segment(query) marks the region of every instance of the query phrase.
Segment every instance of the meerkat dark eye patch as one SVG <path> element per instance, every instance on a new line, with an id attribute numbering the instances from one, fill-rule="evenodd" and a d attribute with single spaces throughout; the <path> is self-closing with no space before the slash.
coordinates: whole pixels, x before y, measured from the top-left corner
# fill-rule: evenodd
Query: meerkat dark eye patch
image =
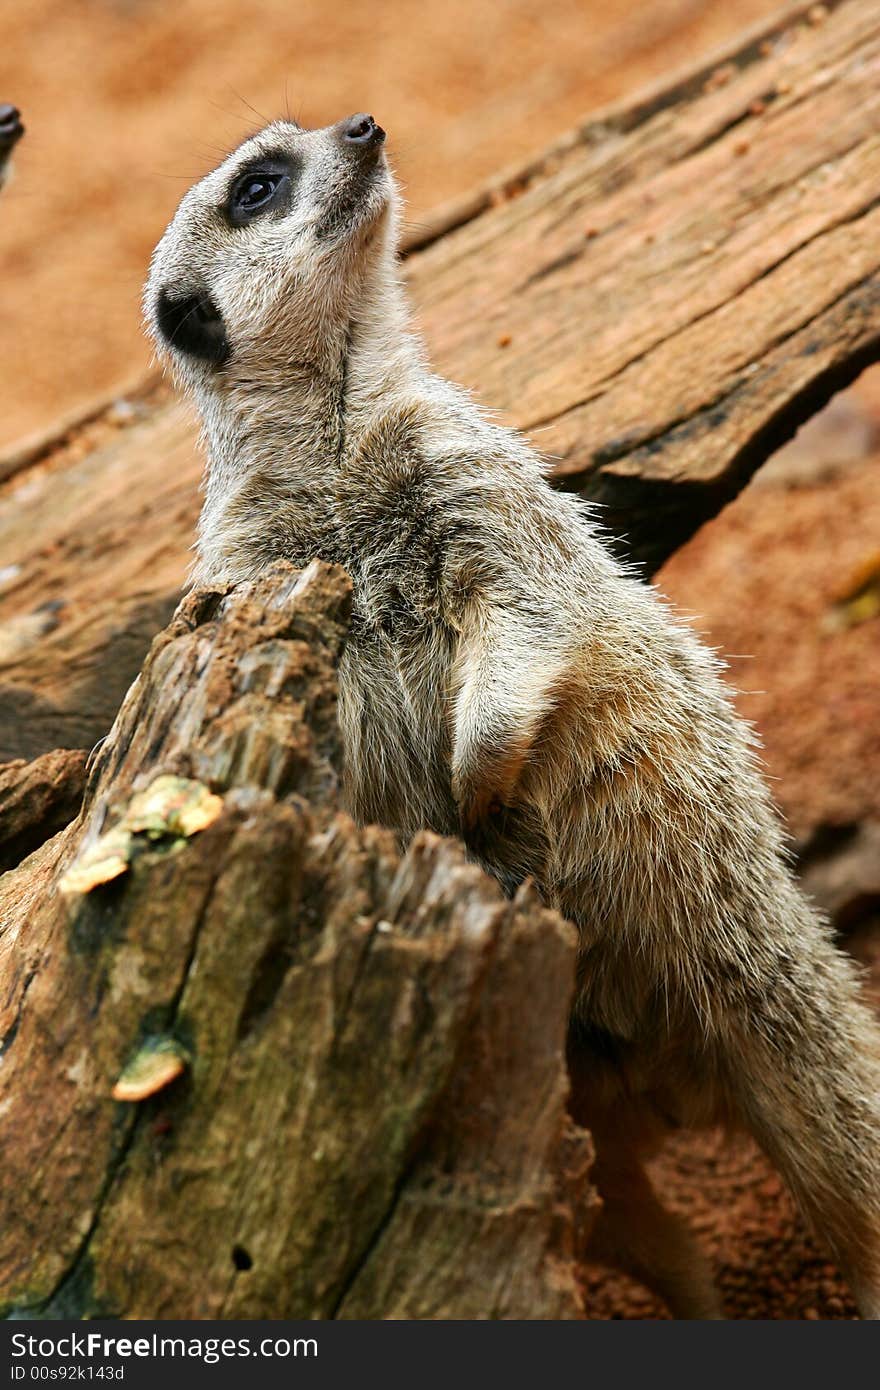
<path id="1" fill-rule="evenodd" d="M 170 347 L 217 366 L 223 365 L 229 358 L 231 350 L 222 316 L 208 293 L 175 299 L 162 289 L 158 299 L 156 313 L 159 330 Z"/>
<path id="2" fill-rule="evenodd" d="M 232 186 L 227 200 L 226 211 L 233 226 L 243 226 L 265 214 L 286 211 L 290 203 L 293 177 L 295 171 L 290 161 L 265 159 L 238 176 Z"/>

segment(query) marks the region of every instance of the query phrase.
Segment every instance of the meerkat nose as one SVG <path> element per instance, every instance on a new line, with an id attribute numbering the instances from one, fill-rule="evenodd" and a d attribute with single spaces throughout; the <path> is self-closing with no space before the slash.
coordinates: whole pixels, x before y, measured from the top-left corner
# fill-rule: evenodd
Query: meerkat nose
<path id="1" fill-rule="evenodd" d="M 343 144 L 362 150 L 379 150 L 385 139 L 385 131 L 377 125 L 371 115 L 363 113 L 359 113 L 352 116 L 342 123 L 340 132 Z"/>
<path id="2" fill-rule="evenodd" d="M 24 133 L 24 128 L 21 122 L 19 109 L 10 104 L 0 103 L 0 147 L 13 145 Z"/>

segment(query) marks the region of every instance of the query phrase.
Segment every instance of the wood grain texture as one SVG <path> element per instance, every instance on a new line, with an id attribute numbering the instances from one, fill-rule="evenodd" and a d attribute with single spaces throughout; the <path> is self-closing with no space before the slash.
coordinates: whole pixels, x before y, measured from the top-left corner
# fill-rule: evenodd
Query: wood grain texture
<path id="1" fill-rule="evenodd" d="M 573 932 L 526 891 L 509 903 L 454 843 L 423 834 L 402 855 L 388 831 L 356 828 L 339 810 L 335 667 L 346 629 L 350 591 L 342 573 L 317 564 L 301 576 L 283 568 L 235 594 L 192 593 L 164 627 L 183 585 L 198 504 L 193 422 L 161 384 L 149 383 L 0 462 L 0 759 L 98 743 L 81 813 L 54 835 L 78 802 L 83 755 L 6 769 L 0 827 L 18 826 L 11 857 L 35 850 L 0 881 L 0 1137 L 0 1302 L 6 1310 L 74 1317 L 580 1317 L 574 1261 L 593 1210 L 585 1179 L 590 1141 L 565 1120 L 564 1040 L 574 964 Z M 574 132 L 545 157 L 443 215 L 407 260 L 414 305 L 439 368 L 474 389 L 554 457 L 556 482 L 602 503 L 615 542 L 649 572 L 742 485 L 775 445 L 880 351 L 878 176 L 880 172 L 880 13 L 864 0 L 847 0 L 816 25 L 790 19 L 769 37 L 751 38 L 728 60 Z M 134 795 L 162 773 L 196 780 L 223 796 L 221 816 L 200 834 L 137 834 L 124 873 L 85 892 L 61 892 L 62 876 L 123 819 Z M 157 1036 L 183 1050 L 188 1066 L 169 1088 L 134 1106 L 112 1100 L 114 1082 L 148 1040 Z M 57 769 L 58 796 L 41 800 L 45 768 Z"/>
<path id="2" fill-rule="evenodd" d="M 741 52 L 706 78 L 607 122 L 593 122 L 521 183 L 507 179 L 508 196 L 412 258 L 411 282 L 420 317 L 441 370 L 469 384 L 526 432 L 552 460 L 558 483 L 602 504 L 620 549 L 652 571 L 742 487 L 771 452 L 880 353 L 880 12 L 874 4 L 849 0 L 818 25 L 796 24 Z"/>
<path id="3" fill-rule="evenodd" d="M 86 755 L 84 751 L 57 749 L 30 762 L 17 760 L 0 765 L 0 874 L 14 867 L 69 824 L 78 814 L 84 790 L 86 773 Z"/>

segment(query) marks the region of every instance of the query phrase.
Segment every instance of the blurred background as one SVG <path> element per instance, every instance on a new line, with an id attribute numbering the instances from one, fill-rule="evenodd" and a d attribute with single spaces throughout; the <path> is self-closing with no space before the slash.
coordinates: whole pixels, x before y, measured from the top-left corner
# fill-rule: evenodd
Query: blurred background
<path id="1" fill-rule="evenodd" d="M 281 114 L 316 127 L 363 108 L 388 129 L 390 154 L 405 187 L 411 224 L 506 165 L 522 161 L 596 109 L 670 76 L 779 10 L 778 0 L 455 0 L 434 7 L 408 0 L 337 6 L 318 0 L 87 0 L 7 0 L 1 17 L 0 100 L 19 105 L 28 131 L 0 207 L 0 451 L 127 387 L 149 368 L 150 354 L 140 328 L 140 291 L 151 250 L 185 189 L 254 128 Z M 880 853 L 880 689 L 880 372 L 872 370 L 804 429 L 743 494 L 666 566 L 658 582 L 728 659 L 742 711 L 759 725 L 775 792 L 818 885 L 830 862 L 842 886 L 835 911 L 858 955 L 880 961 Z M 825 1317 L 845 1310 L 838 1284 L 795 1231 L 777 1180 L 751 1156 L 729 1159 L 711 1145 L 681 1148 L 663 1174 L 668 1190 L 698 1212 L 735 1298 L 737 1267 L 761 1268 L 769 1281 L 813 1258 L 812 1274 L 789 1309 L 793 1317 L 814 1303 Z M 588 1276 L 593 1307 L 608 1316 L 661 1311 L 644 1292 L 597 1274 Z"/>
<path id="2" fill-rule="evenodd" d="M 448 0 L 437 6 L 414 0 L 380 0 L 339 6 L 317 0 L 34 0 L 6 0 L 0 33 L 0 99 L 20 106 L 28 130 L 11 186 L 4 193 L 0 234 L 0 358 L 16 362 L 15 376 L 0 379 L 0 447 L 41 428 L 46 421 L 133 378 L 150 360 L 139 322 L 139 294 L 151 250 L 184 190 L 252 130 L 289 111 L 304 125 L 320 126 L 365 108 L 388 130 L 391 155 L 405 185 L 412 222 L 506 164 L 523 160 L 590 111 L 668 73 L 774 11 L 776 0 L 543 0 Z"/>

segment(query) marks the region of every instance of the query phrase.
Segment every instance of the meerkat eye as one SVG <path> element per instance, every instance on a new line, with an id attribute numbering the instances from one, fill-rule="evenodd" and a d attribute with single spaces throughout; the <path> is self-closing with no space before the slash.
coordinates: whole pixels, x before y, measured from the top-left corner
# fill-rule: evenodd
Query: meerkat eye
<path id="1" fill-rule="evenodd" d="M 227 204 L 228 215 L 233 224 L 239 226 L 270 210 L 276 209 L 285 201 L 291 186 L 290 171 L 286 165 L 270 163 L 261 167 L 253 168 L 240 175 L 232 187 Z"/>
<path id="2" fill-rule="evenodd" d="M 280 179 L 274 176 L 247 178 L 245 183 L 236 193 L 236 207 L 241 211 L 252 212 L 265 205 L 274 195 Z"/>

